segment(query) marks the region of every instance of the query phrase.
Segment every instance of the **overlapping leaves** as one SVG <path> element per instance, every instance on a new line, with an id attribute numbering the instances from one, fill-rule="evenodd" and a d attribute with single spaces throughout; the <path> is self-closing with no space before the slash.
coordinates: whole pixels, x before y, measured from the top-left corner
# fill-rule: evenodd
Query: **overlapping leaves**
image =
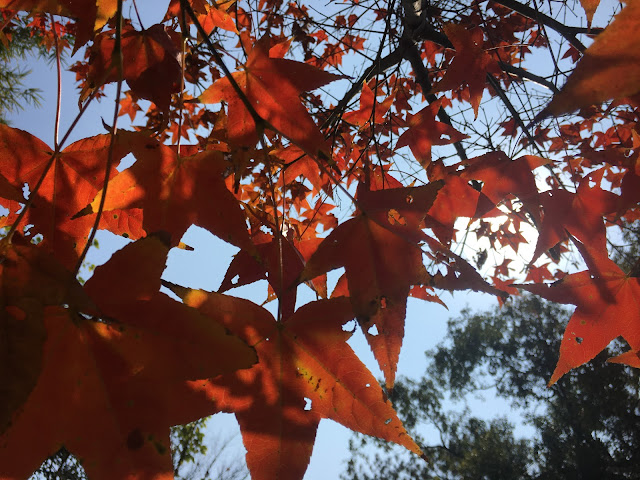
<path id="1" fill-rule="evenodd" d="M 0 243 L 0 395 L 0 477 L 10 479 L 27 477 L 45 457 L 64 445 L 81 460 L 90 478 L 171 478 L 168 428 L 219 411 L 233 412 L 239 421 L 253 479 L 301 479 L 308 464 L 320 419 L 331 419 L 357 431 L 395 442 L 420 455 L 420 447 L 408 436 L 379 385 L 346 343 L 350 335 L 345 324 L 356 317 L 391 390 L 402 345 L 408 295 L 442 303 L 434 290 L 473 289 L 504 297 L 514 287 L 499 278 L 491 285 L 453 248 L 458 218 L 482 219 L 507 212 L 512 226 L 529 221 L 541 230 L 532 262 L 573 236 L 590 270 L 567 276 L 553 285 L 527 285 L 522 287 L 552 300 L 576 304 L 551 382 L 596 355 L 612 339 L 621 335 L 632 349 L 614 361 L 640 366 L 636 277 L 622 273 L 607 257 L 604 219 L 634 214 L 637 126 L 632 122 L 615 133 L 621 153 L 614 162 L 603 150 L 606 166 L 582 178 L 574 193 L 556 182 L 550 190 L 539 194 L 533 169 L 551 162 L 528 154 L 514 160 L 497 151 L 469 159 L 459 151 L 467 136 L 445 121 L 443 95 L 411 116 L 408 97 L 430 93 L 409 76 L 391 88 L 378 52 L 375 81 L 369 70 L 363 78 L 359 108 L 350 112 L 317 109 L 336 128 L 322 132 L 306 105 L 323 103 L 308 93 L 342 77 L 317 66 L 338 65 L 345 49 L 361 50 L 359 37 L 346 35 L 339 55 L 328 47 L 324 59 L 312 56 L 309 45 L 327 40 L 323 30 L 309 34 L 305 11 L 290 3 L 288 11 L 298 28 L 295 39 L 305 52 L 305 63 L 283 58 L 294 43 L 262 32 L 278 21 L 270 14 L 256 23 L 239 5 L 193 1 L 194 19 L 182 12 L 183 2 L 171 1 L 164 22 L 147 28 L 124 21 L 120 38 L 108 20 L 116 14 L 118 1 L 62 1 L 0 1 L 0 7 L 40 11 L 75 18 L 79 45 L 91 40 L 85 74 L 79 69 L 86 101 L 106 83 L 126 81 L 130 88 L 128 112 L 137 97 L 151 101 L 148 128 L 86 138 L 58 151 L 25 132 L 0 125 L 0 204 L 10 211 L 1 219 L 11 235 Z M 543 114 L 556 114 L 638 92 L 632 45 L 637 37 L 637 5 L 631 2 L 588 50 L 564 88 Z M 279 304 L 277 319 L 257 304 L 225 295 L 171 286 L 183 303 L 159 292 L 168 249 L 179 244 L 190 225 L 200 226 L 241 249 L 232 260 L 219 292 L 265 279 Z M 510 45 L 485 46 L 495 39 L 474 20 L 446 23 L 440 45 L 423 45 L 422 59 L 433 65 L 437 54 L 445 51 L 442 76 L 430 94 L 451 91 L 477 113 L 489 77 L 502 74 L 495 59 L 508 60 Z M 199 21 L 208 35 L 220 28 L 238 35 L 242 48 L 239 71 L 225 78 L 196 52 L 177 26 Z M 137 240 L 117 253 L 82 287 L 73 273 L 104 199 L 98 227 Z M 352 182 L 358 182 L 354 215 L 340 224 L 330 214 L 334 184 L 341 182 L 348 197 Z M 406 145 L 426 172 L 402 172 L 404 183 L 392 178 L 390 156 Z M 214 83 L 197 97 L 202 104 L 222 104 L 217 112 L 196 109 L 180 89 L 187 79 L 212 78 Z M 182 139 L 184 131 L 196 132 L 197 145 L 168 146 L 162 141 L 169 127 Z M 434 147 L 456 144 L 460 163 L 431 154 Z M 310 285 L 321 299 L 298 306 L 300 284 Z M 326 273 L 339 268 L 346 271 L 327 300 Z M 120 172 L 113 167 L 130 152 L 136 159 L 134 165 Z M 528 276 L 541 280 L 551 276 L 545 267 L 532 267 Z M 617 185 L 623 175 L 621 197 L 606 190 L 606 181 Z M 599 2 L 583 1 L 589 22 Z M 508 275 L 509 259 L 504 259 L 495 274 Z M 335 19 L 353 27 L 358 17 Z M 588 162 L 576 161 L 575 179 Z M 524 35 L 512 44 L 526 51 Z"/>

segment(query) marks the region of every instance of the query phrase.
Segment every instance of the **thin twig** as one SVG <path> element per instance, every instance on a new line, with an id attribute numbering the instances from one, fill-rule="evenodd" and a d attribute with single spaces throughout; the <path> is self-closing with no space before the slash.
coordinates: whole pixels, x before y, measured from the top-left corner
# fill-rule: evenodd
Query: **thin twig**
<path id="1" fill-rule="evenodd" d="M 56 29 L 54 16 L 51 13 L 50 17 L 54 39 L 54 43 L 56 59 L 57 77 L 57 99 L 54 129 L 54 148 L 58 151 L 58 143 L 61 108 L 62 87 L 61 66 L 59 39 Z"/>
<path id="2" fill-rule="evenodd" d="M 118 116 L 119 110 L 123 79 L 123 63 L 121 39 L 122 35 L 122 6 L 123 0 L 118 0 L 116 16 L 116 35 L 112 59 L 114 55 L 117 60 L 118 78 L 116 94 L 114 105 L 113 121 L 111 131 L 111 136 L 108 151 L 101 197 L 95 221 L 83 250 L 79 258 L 75 268 L 75 274 L 77 275 L 92 244 L 99 226 L 106 199 L 108 187 L 113 161 L 116 138 Z"/>
<path id="3" fill-rule="evenodd" d="M 527 5 L 521 3 L 515 0 L 493 0 L 497 3 L 506 7 L 522 15 L 548 27 L 560 34 L 562 36 L 578 50 L 583 53 L 586 47 L 576 36 L 578 34 L 588 34 L 599 33 L 602 29 L 591 29 L 576 27 L 569 27 L 549 16 Z"/>

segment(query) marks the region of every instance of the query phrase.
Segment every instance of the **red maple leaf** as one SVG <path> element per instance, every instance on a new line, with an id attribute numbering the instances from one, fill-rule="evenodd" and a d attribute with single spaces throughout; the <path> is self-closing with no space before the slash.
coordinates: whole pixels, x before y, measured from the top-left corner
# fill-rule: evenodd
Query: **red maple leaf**
<path id="1" fill-rule="evenodd" d="M 191 291 L 183 295 L 185 302 L 207 315 L 224 323 L 227 328 L 255 347 L 260 361 L 252 368 L 216 378 L 202 385 L 219 408 L 235 414 L 240 426 L 247 455 L 247 464 L 254 480 L 282 479 L 301 480 L 309 462 L 319 421 L 324 418 L 331 419 L 353 430 L 397 443 L 421 456 L 421 450 L 408 435 L 376 380 L 346 343 L 351 334 L 341 327 L 353 317 L 349 300 L 343 297 L 312 302 L 303 306 L 284 322 L 276 322 L 269 312 L 253 303 L 218 294 Z"/>
<path id="2" fill-rule="evenodd" d="M 574 241 L 590 269 L 569 275 L 552 284 L 539 284 L 519 285 L 519 287 L 552 301 L 562 303 L 575 304 L 576 308 L 565 330 L 560 349 L 560 356 L 555 370 L 548 384 L 553 384 L 567 372 L 591 360 L 618 336 L 622 336 L 628 343 L 633 351 L 637 352 L 640 348 L 640 309 L 637 301 L 640 296 L 640 280 L 626 274 L 608 257 L 606 248 L 588 248 L 580 242 Z"/>
<path id="3" fill-rule="evenodd" d="M 478 200 L 480 196 L 480 192 L 471 187 L 468 182 L 464 180 L 457 175 L 447 175 L 442 178 L 444 185 L 440 191 L 433 204 L 427 213 L 425 220 L 426 226 L 432 229 L 434 233 L 440 241 L 446 244 L 452 241 L 454 234 L 454 224 L 461 217 L 473 217 L 477 209 Z"/>
<path id="4" fill-rule="evenodd" d="M 549 160 L 531 155 L 526 155 L 512 161 L 507 155 L 500 151 L 488 153 L 470 160 L 470 164 L 465 168 L 460 177 L 467 180 L 478 180 L 483 182 L 481 192 L 474 217 L 478 218 L 487 213 L 510 194 L 517 196 L 522 202 L 528 212 L 538 219 L 537 198 L 538 192 L 532 170 L 538 167 L 549 163 Z"/>
<path id="5" fill-rule="evenodd" d="M 206 151 L 187 157 L 178 156 L 174 149 L 157 141 L 143 133 L 119 131 L 120 142 L 127 144 L 137 159 L 136 163 L 122 172 L 109 183 L 104 216 L 109 218 L 111 210 L 123 210 L 118 215 L 139 215 L 139 209 L 143 209 L 143 227 L 148 232 L 164 231 L 170 233 L 172 245 L 177 245 L 184 232 L 193 224 L 209 230 L 224 240 L 243 248 L 254 250 L 247 232 L 245 216 L 233 194 L 228 190 L 223 178 L 223 173 L 227 166 L 222 153 L 217 151 Z M 93 210 L 97 211 L 102 191 L 95 196 L 92 204 Z"/>
<path id="6" fill-rule="evenodd" d="M 297 289 L 291 287 L 304 268 L 303 257 L 287 238 L 277 239 L 269 235 L 262 234 L 259 244 L 254 237 L 256 244 L 257 256 L 246 251 L 242 250 L 235 255 L 226 273 L 219 290 L 220 293 L 236 287 L 249 284 L 262 279 L 267 279 L 269 284 L 276 294 L 280 303 L 279 307 L 283 318 L 288 318 L 293 312 L 295 308 Z"/>
<path id="7" fill-rule="evenodd" d="M 540 194 L 539 201 L 543 211 L 542 222 L 540 227 L 538 240 L 531 263 L 535 262 L 540 255 L 560 242 L 568 238 L 568 232 L 582 242 L 588 242 L 591 247 L 597 250 L 606 250 L 606 235 L 603 216 L 616 211 L 621 203 L 620 197 L 608 191 L 603 190 L 599 185 L 605 170 L 601 169 L 583 177 L 575 193 L 560 189 L 556 189 Z"/>
<path id="8" fill-rule="evenodd" d="M 407 298 L 412 285 L 423 283 L 428 276 L 422 262 L 422 251 L 415 240 L 392 231 L 392 219 L 384 218 L 374 219 L 366 215 L 361 215 L 340 225 L 323 241 L 307 263 L 299 281 L 308 280 L 339 267 L 345 267 L 349 292 L 354 312 L 384 374 L 388 388 L 392 388 L 403 337 Z M 405 205 L 408 191 L 400 195 Z M 432 191 L 431 200 L 436 195 Z"/>
<path id="9" fill-rule="evenodd" d="M 410 128 L 401 135 L 396 145 L 396 149 L 405 146 L 409 146 L 415 158 L 426 169 L 431 161 L 431 149 L 433 145 L 445 145 L 457 142 L 469 137 L 461 133 L 450 125 L 435 120 L 438 111 L 441 105 L 440 100 L 429 105 L 414 115 L 411 116 L 407 123 Z"/>
<path id="10" fill-rule="evenodd" d="M 380 124 L 384 122 L 384 116 L 389 110 L 394 100 L 394 96 L 390 95 L 382 102 L 377 102 L 373 91 L 365 81 L 362 87 L 359 109 L 357 111 L 347 112 L 342 115 L 342 120 L 349 123 L 362 127 L 366 125 L 376 124 Z"/>
<path id="11" fill-rule="evenodd" d="M 182 69 L 178 60 L 180 52 L 166 31 L 164 25 L 157 24 L 141 31 L 135 30 L 129 23 L 123 27 L 121 43 L 123 64 L 122 75 L 135 95 L 139 98 L 151 100 L 162 110 L 168 111 L 172 94 L 178 92 L 180 88 Z M 82 95 L 86 95 L 88 91 L 107 83 L 119 81 L 119 71 L 114 50 L 116 44 L 115 31 L 109 30 L 97 36 L 90 52 L 88 77 L 89 82 Z"/>
<path id="12" fill-rule="evenodd" d="M 42 368 L 36 384 L 23 405 L 15 411 L 10 425 L 0 437 L 0 462 L 5 480 L 27 478 L 44 460 L 64 446 L 80 460 L 88 476 L 95 479 L 130 478 L 153 479 L 173 477 L 173 468 L 169 451 L 169 430 L 172 425 L 188 422 L 215 412 L 215 407 L 204 394 L 191 386 L 193 381 L 248 367 L 255 361 L 255 353 L 240 340 L 230 336 L 222 326 L 206 318 L 195 310 L 160 293 L 160 276 L 164 268 L 168 248 L 156 238 L 148 237 L 117 252 L 107 264 L 99 268 L 83 288 L 87 296 L 44 301 L 43 317 L 47 335 L 42 356 Z"/>
<path id="13" fill-rule="evenodd" d="M 500 70 L 495 59 L 484 50 L 483 45 L 484 37 L 483 30 L 479 28 L 468 30 L 462 25 L 454 24 L 448 24 L 443 27 L 445 33 L 455 48 L 456 53 L 454 59 L 448 67 L 443 79 L 435 85 L 433 91 L 438 92 L 456 89 L 461 86 L 468 86 L 471 105 L 477 118 L 479 106 L 485 86 L 487 73 L 498 73 Z"/>
<path id="14" fill-rule="evenodd" d="M 315 158 L 321 152 L 328 158 L 330 150 L 321 132 L 300 100 L 300 93 L 312 90 L 342 77 L 324 71 L 307 64 L 281 58 L 271 58 L 269 50 L 269 38 L 265 37 L 253 45 L 242 71 L 233 74 L 233 78 L 257 114 L 273 128 Z M 258 139 L 255 122 L 251 115 L 227 78 L 221 78 L 199 96 L 200 101 L 207 103 L 215 103 L 225 100 L 229 105 L 228 138 L 235 143 L 242 145 L 255 145 Z"/>
<path id="15" fill-rule="evenodd" d="M 32 207 L 24 218 L 21 226 L 33 224 L 32 234 L 40 233 L 44 236 L 42 245 L 55 252 L 59 260 L 70 267 L 76 263 L 78 253 L 84 246 L 84 241 L 93 225 L 85 220 L 77 220 L 73 217 L 91 201 L 103 184 L 110 141 L 110 135 L 100 135 L 80 140 L 70 145 L 52 159 L 54 152 L 46 144 L 27 132 L 0 124 L 0 168 L 4 176 L 13 187 L 20 190 L 26 182 L 33 193 L 40 180 L 42 182 L 35 195 Z M 113 153 L 114 165 L 129 152 L 127 148 L 116 143 Z M 9 204 L 11 210 L 6 222 L 14 222 L 19 206 L 16 202 Z M 110 177 L 117 173 L 115 166 L 111 170 Z"/>

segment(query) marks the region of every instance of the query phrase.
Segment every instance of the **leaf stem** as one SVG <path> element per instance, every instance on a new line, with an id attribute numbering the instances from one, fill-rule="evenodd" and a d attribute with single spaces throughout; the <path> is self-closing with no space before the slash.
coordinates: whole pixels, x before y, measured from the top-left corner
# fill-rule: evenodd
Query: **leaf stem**
<path id="1" fill-rule="evenodd" d="M 54 148 L 58 150 L 59 131 L 61 108 L 62 86 L 61 64 L 59 38 L 56 28 L 56 22 L 52 13 L 50 17 L 53 35 L 54 37 L 54 43 L 56 59 L 57 79 L 57 99 L 54 129 Z"/>
<path id="2" fill-rule="evenodd" d="M 104 208 L 113 161 L 116 138 L 117 127 L 120 99 L 122 90 L 123 74 L 123 63 L 121 39 L 122 35 L 122 6 L 123 0 L 118 0 L 116 16 L 116 35 L 114 49 L 113 51 L 117 59 L 118 78 L 114 108 L 113 120 L 111 130 L 111 137 L 109 145 L 102 192 L 96 218 L 84 248 L 79 258 L 74 271 L 75 275 L 77 275 L 92 244 L 96 235 Z"/>

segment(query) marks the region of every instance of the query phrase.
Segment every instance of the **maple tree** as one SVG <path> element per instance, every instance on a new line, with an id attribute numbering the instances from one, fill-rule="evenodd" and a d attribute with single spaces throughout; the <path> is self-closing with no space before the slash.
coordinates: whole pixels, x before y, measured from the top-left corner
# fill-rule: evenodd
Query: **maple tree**
<path id="1" fill-rule="evenodd" d="M 60 96 L 53 147 L 25 131 L 0 125 L 0 226 L 7 228 L 0 249 L 3 405 L 0 411 L 0 478 L 25 478 L 62 445 L 79 459 L 90 478 L 172 478 L 168 428 L 218 412 L 234 412 L 240 425 L 252 479 L 301 479 L 307 467 L 319 422 L 327 417 L 356 431 L 400 444 L 420 457 L 422 448 L 408 435 L 386 395 L 393 389 L 409 296 L 443 304 L 442 291 L 476 290 L 504 299 L 521 288 L 556 301 L 575 303 L 552 382 L 593 357 L 620 334 L 631 350 L 611 361 L 637 367 L 640 340 L 636 269 L 624 273 L 608 259 L 609 230 L 638 220 L 638 93 L 639 4 L 613 7 L 583 0 L 584 12 L 571 19 L 568 5 L 536 9 L 514 0 L 460 4 L 456 2 L 337 2 L 321 13 L 312 2 L 170 0 L 161 23 L 144 26 L 134 0 L 0 0 L 0 42 L 11 42 L 14 22 L 25 20 L 60 63 L 61 52 L 74 49 L 79 111 L 68 130 L 59 136 Z M 195 224 L 238 248 L 218 292 L 193 290 L 163 275 L 168 251 L 185 246 L 182 235 Z M 81 286 L 77 274 L 101 228 L 132 240 Z M 96 101 L 113 102 L 113 117 L 94 136 L 66 144 L 88 106 Z M 349 346 L 348 321 L 356 318 L 386 379 L 382 387 Z M 265 279 L 267 301 L 276 302 L 275 315 L 256 302 L 237 298 L 224 292 Z M 521 248 L 534 228 L 540 232 L 533 253 L 523 260 Z M 585 271 L 569 273 L 563 258 L 583 256 Z M 508 265 L 518 259 L 527 265 L 525 284 Z M 117 168 L 129 154 L 136 160 L 127 168 Z M 304 289 L 317 299 L 301 304 Z M 491 251 L 493 274 L 484 267 Z M 128 115 L 131 127 L 117 126 Z"/>

